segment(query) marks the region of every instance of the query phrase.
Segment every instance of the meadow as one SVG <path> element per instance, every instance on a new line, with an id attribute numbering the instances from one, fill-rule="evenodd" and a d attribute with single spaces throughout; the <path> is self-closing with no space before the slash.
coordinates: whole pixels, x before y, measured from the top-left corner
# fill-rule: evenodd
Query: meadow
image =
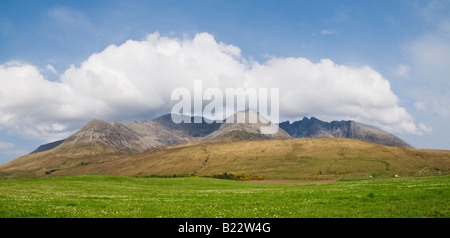
<path id="1" fill-rule="evenodd" d="M 72 218 L 77 217 L 163 218 L 168 217 L 187 218 L 318 218 L 449 218 L 450 176 L 395 178 L 349 179 L 331 183 L 299 184 L 264 184 L 198 177 L 164 178 L 145 178 L 114 176 L 84 175 L 76 176 L 27 179 L 0 179 L 0 218 Z"/>

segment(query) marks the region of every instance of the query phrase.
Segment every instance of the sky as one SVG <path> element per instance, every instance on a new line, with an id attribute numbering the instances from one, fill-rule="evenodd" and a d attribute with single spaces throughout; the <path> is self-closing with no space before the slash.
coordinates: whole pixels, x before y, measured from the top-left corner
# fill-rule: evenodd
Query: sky
<path id="1" fill-rule="evenodd" d="M 280 88 L 280 121 L 288 120 L 292 121 L 313 116 L 325 121 L 340 120 L 354 120 L 378 127 L 398 136 L 416 148 L 450 149 L 450 69 L 450 0 L 386 0 L 296 1 L 230 0 L 160 1 L 120 0 L 96 1 L 44 0 L 40 1 L 2 0 L 0 4 L 0 165 L 28 153 L 42 144 L 66 138 L 93 118 L 121 122 L 151 119 L 170 112 L 173 102 L 169 99 L 173 90 L 180 87 L 193 88 L 194 80 L 202 80 L 204 88 Z"/>

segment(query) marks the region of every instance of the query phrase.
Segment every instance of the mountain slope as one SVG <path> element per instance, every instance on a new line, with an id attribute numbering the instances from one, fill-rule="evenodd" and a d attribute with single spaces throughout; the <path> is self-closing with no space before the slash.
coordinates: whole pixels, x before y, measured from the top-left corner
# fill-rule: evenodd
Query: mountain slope
<path id="1" fill-rule="evenodd" d="M 121 123 L 115 122 L 111 123 L 96 119 L 92 120 L 77 132 L 65 140 L 40 146 L 34 153 L 40 152 L 52 149 L 62 143 L 91 142 L 96 142 L 122 150 L 141 153 L 148 150 L 164 148 L 169 145 L 208 140 L 221 141 L 264 140 L 282 139 L 336 137 L 347 138 L 391 146 L 406 148 L 412 147 L 397 137 L 374 127 L 353 121 L 341 121 L 323 122 L 313 117 L 304 119 L 293 123 L 285 122 L 275 125 L 263 118 L 255 110 L 248 110 L 232 115 L 234 122 L 229 124 L 228 121 L 207 123 L 205 119 L 200 117 L 202 123 L 194 123 L 195 117 L 183 117 L 192 123 L 173 123 L 170 113 L 149 121 Z M 271 134 L 261 134 L 263 128 L 274 129 L 275 133 Z M 257 123 L 248 123 L 252 115 L 257 119 Z M 240 118 L 244 119 L 242 124 Z"/>
<path id="2" fill-rule="evenodd" d="M 47 176 L 56 171 L 63 170 L 80 166 L 81 167 L 92 164 L 102 164 L 106 162 L 126 157 L 132 155 L 129 153 L 98 142 L 93 142 L 89 143 L 83 142 L 74 142 L 72 143 L 64 143 L 53 149 L 46 151 L 27 155 L 20 157 L 0 166 L 0 177 L 25 178 L 29 178 Z"/>
<path id="3" fill-rule="evenodd" d="M 141 135 L 122 124 L 117 122 L 109 123 L 102 120 L 93 119 L 77 132 L 70 136 L 65 140 L 63 144 L 71 144 L 79 142 L 92 143 L 94 142 L 106 145 L 122 150 L 143 151 L 145 147 L 140 139 Z"/>
<path id="4" fill-rule="evenodd" d="M 249 116 L 249 112 L 257 117 L 260 121 L 257 123 L 247 123 L 241 123 L 237 120 L 233 123 L 228 123 L 214 122 L 208 123 L 204 118 L 200 117 L 201 123 L 195 123 L 195 117 L 189 117 L 183 116 L 192 123 L 174 123 L 170 114 L 164 115 L 151 121 L 139 122 L 138 121 L 125 123 L 114 122 L 110 123 L 102 120 L 95 119 L 91 121 L 78 131 L 66 139 L 62 144 L 68 144 L 80 142 L 90 143 L 94 142 L 110 146 L 121 150 L 137 152 L 141 153 L 148 150 L 161 148 L 173 144 L 179 144 L 203 140 L 229 140 L 233 141 L 246 140 L 285 139 L 293 138 L 275 125 L 269 123 L 256 112 L 247 110 L 246 112 L 236 113 L 234 116 L 238 118 Z M 261 126 L 279 129 L 274 135 L 265 135 L 261 134 Z M 41 152 L 45 148 L 51 149 L 54 147 L 41 147 Z"/>
<path id="5" fill-rule="evenodd" d="M 253 110 L 245 110 L 247 111 L 237 113 L 233 115 L 222 123 L 218 130 L 215 131 L 205 137 L 206 140 L 216 140 L 231 141 L 254 140 L 262 140 L 285 139 L 293 139 L 290 135 L 275 125 L 270 123 L 267 119 L 263 118 L 260 114 Z M 270 134 L 263 134 L 262 132 L 263 128 L 268 128 L 272 129 L 276 133 Z M 229 119 L 233 119 L 233 123 L 228 123 Z M 251 123 L 253 119 L 250 118 L 254 118 L 256 123 Z"/>
<path id="6" fill-rule="evenodd" d="M 40 146 L 36 149 L 29 154 L 31 154 L 45 151 L 50 150 L 58 146 L 64 142 L 66 140 L 60 140 L 58 141 L 53 142 L 45 144 L 44 144 Z"/>
<path id="7" fill-rule="evenodd" d="M 172 114 L 166 114 L 151 121 L 157 123 L 161 127 L 165 128 L 170 131 L 176 132 L 176 133 L 185 136 L 183 137 L 197 138 L 206 136 L 219 129 L 221 122 L 213 121 L 209 123 L 202 117 L 197 117 L 177 116 L 187 118 L 190 123 L 186 123 L 182 122 L 177 124 L 172 121 Z M 196 122 L 195 119 L 200 119 L 201 123 Z"/>
<path id="8" fill-rule="evenodd" d="M 250 175 L 260 175 L 268 179 L 294 179 L 315 180 L 332 179 L 342 177 L 350 178 L 355 177 L 369 177 L 369 175 L 386 176 L 400 175 L 409 176 L 448 175 L 450 164 L 450 150 L 427 150 L 393 147 L 343 138 L 319 138 L 315 139 L 266 140 L 208 143 L 201 141 L 169 146 L 163 149 L 150 151 L 143 153 L 131 153 L 113 148 L 99 143 L 85 143 L 63 144 L 52 150 L 24 156 L 0 167 L 0 178 L 15 178 L 59 176 L 96 174 L 128 176 L 175 175 L 196 173 L 201 174 L 242 173 Z"/>
<path id="9" fill-rule="evenodd" d="M 181 123 L 177 124 L 172 121 L 170 113 L 155 119 L 151 121 L 122 123 L 115 122 L 111 123 L 96 119 L 92 120 L 77 132 L 72 135 L 65 140 L 64 144 L 79 142 L 86 142 L 88 143 L 95 142 L 110 146 L 121 150 L 139 152 L 141 153 L 147 150 L 164 147 L 173 144 L 179 144 L 202 139 L 202 137 L 218 129 L 220 124 L 214 122 L 208 125 L 202 117 L 202 123 Z M 188 118 L 193 120 L 195 118 Z"/>
<path id="10" fill-rule="evenodd" d="M 279 124 L 279 127 L 283 129 L 293 137 L 296 138 L 317 138 L 334 137 L 355 139 L 368 142 L 405 148 L 411 147 L 411 146 L 399 138 L 389 133 L 368 125 L 353 121 L 340 121 L 324 122 L 316 118 L 312 117 L 309 119 L 305 117 L 302 120 L 291 123 L 287 121 Z"/>

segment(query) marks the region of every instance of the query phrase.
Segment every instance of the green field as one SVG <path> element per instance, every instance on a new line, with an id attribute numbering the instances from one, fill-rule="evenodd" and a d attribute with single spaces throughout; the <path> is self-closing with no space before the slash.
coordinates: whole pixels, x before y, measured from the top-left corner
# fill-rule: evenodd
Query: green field
<path id="1" fill-rule="evenodd" d="M 386 178 L 345 180 L 333 183 L 303 184 L 260 184 L 217 179 L 188 177 L 180 178 L 143 178 L 108 176 L 74 176 L 34 179 L 0 180 L 0 217 L 64 217 L 170 217 L 187 218 L 206 217 L 210 218 L 219 217 L 234 218 L 243 217 L 247 218 L 260 217 L 266 218 L 281 217 L 330 217 L 334 218 L 347 217 L 360 217 L 364 218 L 379 217 L 401 217 L 414 218 L 418 217 L 445 218 L 450 217 L 450 176 L 441 176 L 422 178 Z"/>

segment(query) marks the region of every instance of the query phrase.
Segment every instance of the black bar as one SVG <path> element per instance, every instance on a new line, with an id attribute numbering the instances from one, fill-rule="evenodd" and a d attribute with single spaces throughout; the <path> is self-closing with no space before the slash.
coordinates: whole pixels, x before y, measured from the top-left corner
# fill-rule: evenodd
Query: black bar
<path id="1" fill-rule="evenodd" d="M 416 235 L 426 231 L 427 236 L 445 234 L 448 230 L 448 220 L 444 218 L 429 219 L 413 218 L 399 218 L 391 219 L 379 218 L 375 219 L 369 218 L 311 218 L 276 218 L 272 219 L 258 218 L 222 218 L 218 219 L 208 218 L 162 218 L 135 218 L 128 219 L 116 218 L 94 218 L 90 219 L 80 218 L 15 218 L 11 219 L 5 218 L 0 220 L 0 226 L 4 234 L 11 231 L 21 235 L 25 234 L 34 234 L 53 235 L 62 234 L 57 230 L 64 231 L 64 235 L 120 235 L 146 237 L 154 236 L 159 233 L 176 237 L 223 237 L 256 235 L 260 237 L 274 237 L 280 235 L 287 235 L 296 237 L 327 236 L 339 237 L 344 236 L 383 235 L 404 237 L 408 234 Z M 188 228 L 191 228 L 191 233 Z"/>

